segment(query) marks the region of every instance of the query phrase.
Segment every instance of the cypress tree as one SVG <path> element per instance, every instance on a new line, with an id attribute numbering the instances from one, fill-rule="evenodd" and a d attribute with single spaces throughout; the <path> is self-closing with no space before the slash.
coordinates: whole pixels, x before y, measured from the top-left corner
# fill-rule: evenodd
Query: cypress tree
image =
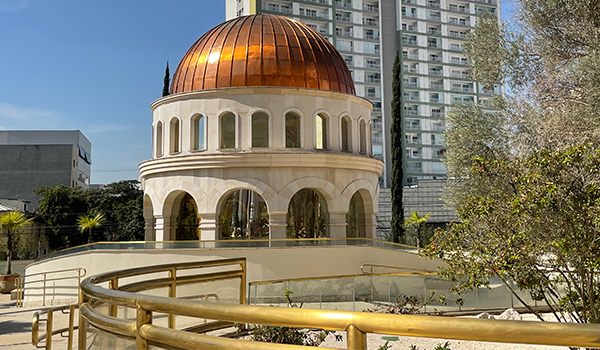
<path id="1" fill-rule="evenodd" d="M 167 61 L 165 73 L 163 89 L 162 96 L 164 97 L 169 95 L 170 82 L 170 78 L 169 65 L 168 61 Z"/>
<path id="2" fill-rule="evenodd" d="M 397 51 L 392 71 L 393 75 L 392 82 L 392 99 L 391 108 L 392 118 L 391 133 L 390 137 L 391 141 L 391 201 L 392 205 L 391 226 L 391 237 L 393 242 L 398 243 L 403 243 L 405 234 L 404 230 L 403 193 L 403 162 L 402 131 L 402 106 L 401 102 L 402 96 L 402 84 L 400 76 L 400 72 L 399 52 Z"/>

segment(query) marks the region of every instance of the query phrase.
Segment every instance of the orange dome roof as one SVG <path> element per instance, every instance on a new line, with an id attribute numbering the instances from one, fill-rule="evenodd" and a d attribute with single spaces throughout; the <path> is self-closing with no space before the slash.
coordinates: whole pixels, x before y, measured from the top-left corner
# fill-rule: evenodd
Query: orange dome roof
<path id="1" fill-rule="evenodd" d="M 355 88 L 349 71 L 342 57 L 330 42 L 311 28 L 297 21 L 281 16 L 263 14 L 237 18 L 221 24 L 206 33 L 191 47 L 183 58 L 174 74 L 171 86 L 171 94 L 183 92 L 228 87 L 251 86 L 269 86 L 306 88 L 326 90 L 355 94 Z"/>

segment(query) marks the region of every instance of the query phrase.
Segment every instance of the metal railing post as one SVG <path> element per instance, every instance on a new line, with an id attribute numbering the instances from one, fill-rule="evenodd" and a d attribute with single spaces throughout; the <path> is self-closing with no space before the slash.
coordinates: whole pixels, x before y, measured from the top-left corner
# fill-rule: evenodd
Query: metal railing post
<path id="1" fill-rule="evenodd" d="M 51 350 L 52 336 L 53 316 L 53 311 L 54 310 L 50 309 L 47 312 L 47 318 L 46 333 L 46 337 L 45 342 L 46 340 L 46 345 L 45 349 L 47 350 Z"/>
<path id="2" fill-rule="evenodd" d="M 240 278 L 240 304 L 246 304 L 246 262 L 244 259 L 244 261 L 240 263 L 240 270 L 242 271 L 242 275 Z"/>
<path id="3" fill-rule="evenodd" d="M 140 331 L 141 326 L 145 324 L 152 324 L 152 313 L 143 309 L 139 305 L 137 306 L 136 327 L 136 350 L 148 350 L 149 348 L 148 342 L 141 336 Z"/>
<path id="4" fill-rule="evenodd" d="M 118 290 L 118 278 L 116 278 L 109 281 L 109 289 L 114 290 Z M 117 305 L 110 305 L 109 315 L 116 318 L 118 309 Z"/>
<path id="5" fill-rule="evenodd" d="M 367 349 L 367 341 L 366 334 L 358 329 L 354 325 L 350 325 L 346 330 L 347 334 L 347 350 L 363 350 Z"/>
<path id="6" fill-rule="evenodd" d="M 44 273 L 43 276 L 43 306 L 45 306 L 46 287 L 46 273 Z"/>
<path id="7" fill-rule="evenodd" d="M 69 323 L 68 340 L 68 344 L 67 348 L 68 350 L 72 350 L 73 346 L 73 342 L 74 324 L 74 315 L 75 305 L 70 305 L 69 310 Z"/>
<path id="8" fill-rule="evenodd" d="M 169 271 L 169 278 L 173 280 L 169 287 L 169 297 L 172 298 L 176 298 L 176 290 L 177 284 L 176 271 L 177 271 L 175 268 Z M 172 329 L 176 328 L 175 327 L 175 315 L 173 314 L 169 314 L 168 317 L 168 327 Z"/>
<path id="9" fill-rule="evenodd" d="M 80 312 L 79 312 L 78 335 L 78 349 L 87 349 L 86 343 L 87 339 L 87 322 L 81 313 L 81 309 L 83 304 L 89 301 L 89 299 L 82 291 L 80 285 L 79 290 L 79 308 Z"/>

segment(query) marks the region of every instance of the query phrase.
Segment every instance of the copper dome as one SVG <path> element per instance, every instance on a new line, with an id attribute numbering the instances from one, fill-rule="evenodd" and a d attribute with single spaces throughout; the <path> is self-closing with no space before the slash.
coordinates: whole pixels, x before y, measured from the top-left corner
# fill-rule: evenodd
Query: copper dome
<path id="1" fill-rule="evenodd" d="M 228 87 L 253 86 L 269 86 L 306 88 L 326 90 L 355 94 L 355 88 L 349 71 L 342 57 L 330 42 L 311 28 L 297 21 L 281 16 L 263 14 L 241 17 L 225 22 L 208 31 L 191 47 L 183 58 L 174 74 L 170 94 L 199 90 Z"/>

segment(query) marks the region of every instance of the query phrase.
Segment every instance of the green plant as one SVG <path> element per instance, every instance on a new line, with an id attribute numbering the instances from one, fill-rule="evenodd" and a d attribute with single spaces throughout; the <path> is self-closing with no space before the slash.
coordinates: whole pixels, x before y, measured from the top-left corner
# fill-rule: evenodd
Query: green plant
<path id="1" fill-rule="evenodd" d="M 253 341 L 258 341 L 272 343 L 278 343 L 298 345 L 309 346 L 319 346 L 329 334 L 335 334 L 333 331 L 317 330 L 307 330 L 290 327 L 275 326 L 267 325 L 255 325 L 248 330 L 248 331 Z M 294 293 L 290 290 L 286 288 L 284 295 L 287 300 L 287 306 L 294 308 L 301 308 L 303 304 L 298 305 L 292 301 L 291 296 Z M 241 324 L 234 324 L 238 329 L 238 333 L 242 333 L 245 329 L 245 325 Z M 336 334 L 335 337 L 337 342 L 342 340 L 342 336 Z"/>
<path id="2" fill-rule="evenodd" d="M 403 94 L 402 90 L 401 65 L 399 57 L 399 51 L 397 51 L 392 69 L 392 94 L 391 109 L 392 121 L 390 134 L 391 144 L 391 184 L 390 188 L 392 207 L 392 215 L 390 224 L 391 228 L 391 241 L 395 243 L 404 243 L 405 236 L 404 225 L 403 186 L 403 159 L 404 157 L 402 127 L 404 122 L 402 117 L 403 111 L 401 98 Z"/>
<path id="3" fill-rule="evenodd" d="M 97 214 L 93 217 L 89 216 L 80 216 L 77 222 L 80 233 L 84 233 L 88 229 L 88 243 L 92 243 L 92 229 L 100 227 L 104 223 L 106 219 L 105 220 L 104 214 Z"/>
<path id="4" fill-rule="evenodd" d="M 449 341 L 448 343 L 447 341 L 444 345 L 440 344 L 437 344 L 434 349 L 435 350 L 451 350 Z M 411 345 L 410 348 L 410 350 L 421 350 L 415 345 Z M 427 349 L 422 349 L 425 350 Z"/>
<path id="5" fill-rule="evenodd" d="M 7 237 L 6 250 L 7 265 L 7 269 L 6 274 L 9 275 L 12 273 L 12 259 L 13 251 L 17 246 L 20 232 L 27 224 L 33 220 L 33 218 L 26 219 L 25 214 L 21 212 L 17 211 L 9 211 L 0 216 L 0 227 L 6 230 Z"/>
<path id="6" fill-rule="evenodd" d="M 378 350 L 387 350 L 393 347 L 390 345 L 389 344 L 389 340 L 387 341 L 382 345 L 378 347 Z"/>

